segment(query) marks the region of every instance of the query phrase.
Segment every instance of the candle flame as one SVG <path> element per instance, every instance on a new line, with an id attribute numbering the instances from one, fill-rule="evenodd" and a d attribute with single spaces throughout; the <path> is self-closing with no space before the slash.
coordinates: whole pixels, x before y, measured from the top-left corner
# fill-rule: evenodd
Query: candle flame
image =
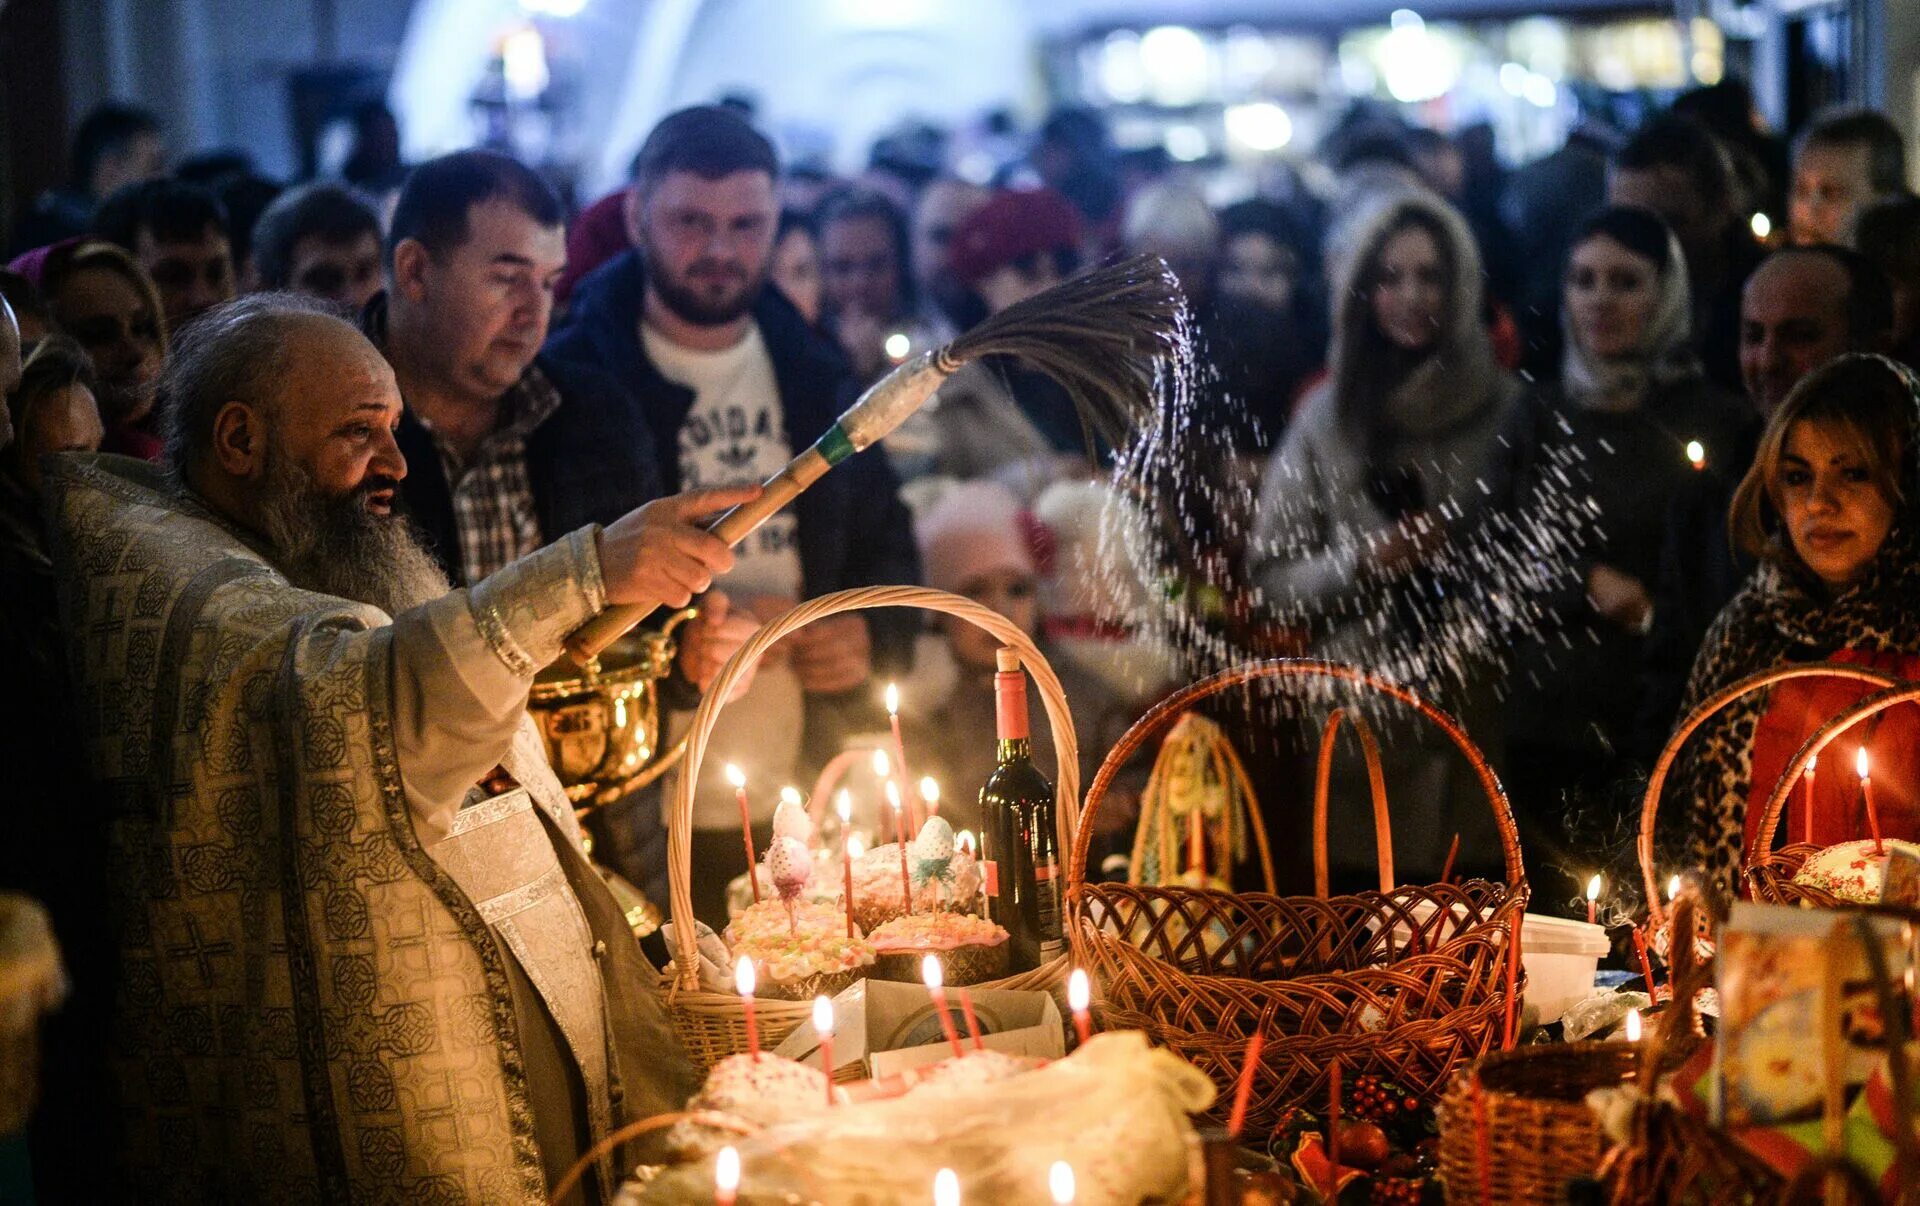
<path id="1" fill-rule="evenodd" d="M 1056 1161 L 1050 1167 L 1048 1177 L 1049 1188 L 1052 1201 L 1058 1206 L 1065 1206 L 1075 1201 L 1076 1187 L 1074 1174 L 1070 1165 L 1064 1161 Z"/>
<path id="2" fill-rule="evenodd" d="M 884 789 L 886 798 L 891 807 L 897 810 L 902 808 L 902 801 L 897 783 L 890 779 L 885 784 Z"/>
<path id="3" fill-rule="evenodd" d="M 852 804 L 850 790 L 842 788 L 837 794 L 835 801 L 835 810 L 843 825 L 849 823 L 851 819 Z"/>
<path id="4" fill-rule="evenodd" d="M 858 834 L 851 834 L 847 840 L 848 857 L 855 859 L 861 858 L 866 852 L 865 839 Z"/>
<path id="5" fill-rule="evenodd" d="M 891 759 L 886 750 L 877 748 L 873 753 L 871 764 L 875 775 L 883 779 L 890 778 L 892 771 Z"/>
<path id="6" fill-rule="evenodd" d="M 1817 767 L 1818 756 L 1814 755 L 1809 757 L 1804 773 L 1809 779 L 1813 776 Z"/>
<path id="7" fill-rule="evenodd" d="M 956 848 L 964 850 L 969 856 L 973 856 L 977 850 L 977 842 L 973 833 L 969 830 L 961 830 L 956 836 Z"/>
<path id="8" fill-rule="evenodd" d="M 814 999 L 812 1010 L 812 1021 L 817 1033 L 823 1037 L 831 1035 L 834 1030 L 834 1013 L 832 1001 L 822 994 Z"/>
<path id="9" fill-rule="evenodd" d="M 885 706 L 890 716 L 897 716 L 900 704 L 900 692 L 897 684 L 890 682 L 885 689 Z"/>
<path id="10" fill-rule="evenodd" d="M 934 1183 L 934 1206 L 960 1206 L 961 1198 L 959 1183 L 956 1173 L 952 1169 L 943 1168 L 937 1171 Z"/>
<path id="11" fill-rule="evenodd" d="M 746 777 L 742 769 L 737 765 L 729 762 L 724 765 L 723 775 L 727 782 L 737 790 L 745 787 Z"/>
<path id="12" fill-rule="evenodd" d="M 756 985 L 756 973 L 752 960 L 743 954 L 737 961 L 735 971 L 736 990 L 742 997 L 749 997 L 754 994 Z"/>
<path id="13" fill-rule="evenodd" d="M 1856 771 L 1860 779 L 1865 780 L 1870 778 L 1869 758 L 1867 750 L 1864 744 L 1858 748 L 1855 761 Z"/>
<path id="14" fill-rule="evenodd" d="M 1587 883 L 1585 897 L 1590 902 L 1596 902 L 1602 893 L 1603 880 L 1601 874 L 1595 873 Z"/>
<path id="15" fill-rule="evenodd" d="M 1686 457 L 1695 469 L 1704 468 L 1706 460 L 1706 451 L 1704 445 L 1699 440 L 1690 440 L 1686 446 Z"/>
<path id="16" fill-rule="evenodd" d="M 1068 998 L 1071 1011 L 1077 1013 L 1086 1011 L 1090 1004 L 1090 984 L 1086 971 L 1076 968 L 1071 972 L 1068 984 Z"/>
<path id="17" fill-rule="evenodd" d="M 1668 887 L 1668 894 L 1670 902 L 1676 899 L 1681 887 L 1682 883 L 1680 875 L 1675 874 L 1669 878 Z"/>
<path id="18" fill-rule="evenodd" d="M 1642 1035 L 1642 1019 L 1638 1008 L 1630 1008 L 1626 1015 L 1624 1028 L 1627 1041 L 1632 1042 L 1640 1042 Z"/>
<path id="19" fill-rule="evenodd" d="M 936 808 L 940 800 L 940 787 L 936 780 L 930 776 L 921 778 L 919 786 L 921 796 L 930 808 Z"/>
<path id="20" fill-rule="evenodd" d="M 721 1149 L 716 1160 L 715 1173 L 716 1186 L 723 1195 L 731 1195 L 737 1191 L 741 1177 L 741 1160 L 737 1149 L 731 1146 L 726 1146 Z"/>
<path id="21" fill-rule="evenodd" d="M 797 806 L 803 804 L 804 798 L 797 787 L 789 785 L 781 788 L 779 794 L 782 802 Z"/>
<path id="22" fill-rule="evenodd" d="M 929 989 L 937 989 L 943 987 L 944 979 L 944 971 L 940 961 L 934 954 L 928 954 L 923 957 L 922 964 L 922 977 L 924 982 Z"/>

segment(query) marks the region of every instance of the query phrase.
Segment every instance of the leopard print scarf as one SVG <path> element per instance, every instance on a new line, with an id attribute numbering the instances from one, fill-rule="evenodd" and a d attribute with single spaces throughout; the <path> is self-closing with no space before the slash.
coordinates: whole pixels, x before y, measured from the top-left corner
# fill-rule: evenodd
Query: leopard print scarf
<path id="1" fill-rule="evenodd" d="M 1861 580 L 1832 600 L 1776 561 L 1764 562 L 1712 625 L 1692 672 L 1682 716 L 1721 689 L 1746 676 L 1782 664 L 1821 660 L 1844 648 L 1875 653 L 1920 654 L 1920 479 L 1915 467 L 1920 430 L 1920 383 L 1904 365 L 1874 356 L 1898 373 L 1915 397 L 1915 419 L 1902 476 L 1907 485 L 1894 526 Z M 1723 709 L 1690 743 L 1695 752 L 1682 762 L 1674 796 L 1687 803 L 1684 833 L 1662 835 L 1662 846 L 1703 870 L 1714 891 L 1730 896 L 1738 881 L 1749 796 L 1753 739 L 1772 692 L 1763 690 L 1743 697 Z"/>

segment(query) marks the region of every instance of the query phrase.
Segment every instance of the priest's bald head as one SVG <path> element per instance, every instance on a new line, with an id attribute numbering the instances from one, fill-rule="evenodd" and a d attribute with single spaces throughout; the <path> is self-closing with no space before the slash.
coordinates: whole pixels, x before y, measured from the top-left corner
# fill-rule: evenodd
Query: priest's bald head
<path id="1" fill-rule="evenodd" d="M 161 390 L 167 421 L 167 460 L 184 485 L 223 516 L 266 540 L 277 564 L 296 585 L 378 606 L 390 614 L 446 592 L 446 580 L 395 507 L 397 488 L 408 468 L 394 438 L 403 406 L 392 372 L 378 351 L 358 330 L 309 298 L 271 293 L 247 296 L 201 316 L 174 347 Z"/>

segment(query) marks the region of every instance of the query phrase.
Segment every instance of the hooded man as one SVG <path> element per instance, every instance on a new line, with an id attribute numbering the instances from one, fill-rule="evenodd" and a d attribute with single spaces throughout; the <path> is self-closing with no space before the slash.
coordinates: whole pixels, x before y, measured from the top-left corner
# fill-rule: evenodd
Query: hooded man
<path id="1" fill-rule="evenodd" d="M 168 467 L 111 458 L 66 458 L 47 478 L 78 712 L 106 817 L 120 975 L 109 1046 L 116 1054 L 126 1143 L 116 1163 L 129 1188 L 157 1200 L 329 1201 L 365 1199 L 540 1202 L 580 1153 L 627 1121 L 678 1107 L 693 1077 L 666 1021 L 655 974 L 581 850 L 579 829 L 523 710 L 534 671 L 559 655 L 563 636 L 612 602 L 681 605 L 733 563 L 725 544 L 692 525 L 701 514 L 754 497 L 755 487 L 663 498 L 608 525 L 581 528 L 457 591 L 394 510 L 406 464 L 394 439 L 403 406 L 391 369 L 365 337 L 309 300 L 265 293 L 210 312 L 182 340 L 168 372 Z M 603 1157 L 586 1181 L 590 1198 L 611 1196 L 615 1164 Z"/>

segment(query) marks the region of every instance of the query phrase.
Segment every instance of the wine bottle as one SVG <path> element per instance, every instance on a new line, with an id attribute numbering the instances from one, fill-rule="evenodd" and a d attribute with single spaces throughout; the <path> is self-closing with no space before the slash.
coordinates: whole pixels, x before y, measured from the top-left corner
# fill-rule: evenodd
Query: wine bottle
<path id="1" fill-rule="evenodd" d="M 1014 650 L 1002 648 L 997 654 L 996 693 L 997 765 L 980 792 L 983 832 L 984 873 L 990 918 L 1010 934 L 1010 964 L 1016 971 L 1031 970 L 1064 949 L 1060 917 L 1058 848 L 1055 833 L 1054 786 L 1033 766 L 1025 677 Z"/>

